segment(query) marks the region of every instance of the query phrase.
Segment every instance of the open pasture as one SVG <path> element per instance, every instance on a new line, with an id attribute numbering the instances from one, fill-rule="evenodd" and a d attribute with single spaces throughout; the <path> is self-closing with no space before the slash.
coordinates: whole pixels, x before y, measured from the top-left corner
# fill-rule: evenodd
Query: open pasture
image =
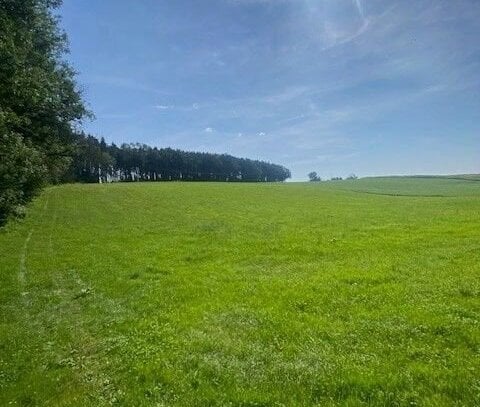
<path id="1" fill-rule="evenodd" d="M 373 178 L 353 181 L 279 184 L 157 183 L 97 185 L 66 185 L 48 188 L 30 207 L 24 220 L 10 223 L 0 233 L 0 405 L 97 406 L 105 405 L 148 406 L 480 406 L 480 182 L 467 179 L 425 178 Z"/>

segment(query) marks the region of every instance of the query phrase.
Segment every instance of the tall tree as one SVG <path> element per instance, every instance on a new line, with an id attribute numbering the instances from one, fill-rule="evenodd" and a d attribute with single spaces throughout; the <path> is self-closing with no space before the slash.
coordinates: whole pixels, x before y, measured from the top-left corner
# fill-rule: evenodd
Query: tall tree
<path id="1" fill-rule="evenodd" d="M 61 0 L 0 0 L 0 163 L 0 225 L 13 212 L 19 209 L 40 190 L 45 183 L 59 181 L 69 163 L 73 148 L 73 137 L 76 124 L 88 114 L 75 81 L 75 71 L 65 62 L 64 57 L 67 52 L 67 39 L 65 34 L 59 27 L 59 21 L 53 11 L 61 5 Z"/>

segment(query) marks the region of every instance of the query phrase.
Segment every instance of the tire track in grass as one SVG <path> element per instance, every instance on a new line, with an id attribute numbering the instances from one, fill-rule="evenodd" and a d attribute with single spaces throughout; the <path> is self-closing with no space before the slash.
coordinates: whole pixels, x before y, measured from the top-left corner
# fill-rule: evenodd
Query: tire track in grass
<path id="1" fill-rule="evenodd" d="M 26 263 L 28 250 L 28 246 L 32 236 L 34 229 L 32 226 L 29 230 L 22 249 L 19 262 L 19 268 L 18 279 L 22 288 L 26 282 L 26 276 L 27 272 Z M 42 210 L 42 215 L 44 215 L 47 210 L 49 201 L 50 191 L 46 197 L 45 203 Z"/>
<path id="2" fill-rule="evenodd" d="M 49 247 L 50 257 L 51 255 L 53 260 L 55 257 L 55 251 L 53 247 L 53 234 L 52 229 L 54 229 L 57 221 L 58 215 L 58 205 L 55 205 L 54 208 L 53 217 L 51 222 L 49 223 L 51 224 L 49 234 Z"/>
<path id="3" fill-rule="evenodd" d="M 29 212 L 31 225 L 29 228 L 20 253 L 17 277 L 18 281 L 19 296 L 17 302 L 16 312 L 18 316 L 18 319 L 12 333 L 14 339 L 18 332 L 27 333 L 32 333 L 32 327 L 37 322 L 37 318 L 32 318 L 33 312 L 32 307 L 33 293 L 26 291 L 28 274 L 27 263 L 28 255 L 31 239 L 35 230 L 35 220 L 38 214 Z M 43 219 L 48 207 L 50 193 L 47 192 L 45 202 L 39 214 L 39 218 Z M 19 347 L 14 348 L 16 355 L 21 358 L 21 353 L 31 351 L 29 346 L 23 347 L 20 344 Z M 12 370 L 16 370 L 20 378 L 27 374 L 17 367 Z M 16 404 L 19 400 L 17 394 L 14 399 L 10 400 L 9 404 Z M 32 353 L 28 359 L 33 360 L 35 357 Z M 29 394 L 24 397 L 30 398 Z"/>
<path id="4" fill-rule="evenodd" d="M 26 274 L 26 261 L 28 246 L 29 242 L 30 242 L 33 231 L 33 229 L 30 229 L 24 243 L 20 258 L 19 267 L 18 279 L 22 288 L 25 284 Z"/>
<path id="5" fill-rule="evenodd" d="M 22 320 L 22 325 L 29 331 L 34 325 L 38 335 L 42 335 L 47 343 L 55 343 L 55 351 L 51 351 L 46 344 L 41 357 L 53 366 L 66 368 L 70 375 L 69 386 L 76 386 L 84 389 L 78 394 L 90 394 L 98 403 L 109 404 L 122 398 L 122 390 L 116 385 L 112 372 L 105 368 L 104 352 L 109 343 L 121 342 L 122 338 L 110 335 L 106 338 L 98 338 L 88 328 L 88 321 L 83 320 L 83 309 L 91 301 L 107 314 L 116 317 L 116 322 L 120 322 L 125 316 L 126 312 L 120 303 L 97 292 L 73 270 L 68 271 L 57 269 L 55 245 L 57 235 L 55 228 L 58 218 L 57 192 L 50 190 L 46 192 L 45 202 L 39 211 L 31 215 L 34 220 L 40 219 L 39 223 L 30 224 L 20 253 L 18 275 L 21 296 L 20 300 Z M 46 305 L 40 310 L 34 308 L 33 301 L 46 293 L 27 290 L 29 253 L 32 246 L 32 236 L 46 226 L 48 230 L 45 236 L 47 244 L 46 251 L 51 258 L 51 271 L 55 282 L 52 290 L 48 295 L 56 298 L 55 306 Z M 72 324 L 71 315 L 78 317 L 70 328 L 76 332 L 70 339 L 65 342 L 48 334 L 44 329 L 47 325 L 52 332 L 60 326 Z M 68 394 L 53 392 L 48 399 L 41 400 L 49 405 L 57 398 L 68 397 Z M 78 213 L 78 209 L 75 201 L 74 218 Z M 49 201 L 54 198 L 54 205 Z"/>

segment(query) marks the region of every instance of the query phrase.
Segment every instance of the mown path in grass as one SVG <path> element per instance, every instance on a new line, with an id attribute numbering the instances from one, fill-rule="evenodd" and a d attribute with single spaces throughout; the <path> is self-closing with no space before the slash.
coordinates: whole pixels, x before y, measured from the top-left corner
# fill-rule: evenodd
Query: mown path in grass
<path id="1" fill-rule="evenodd" d="M 174 183 L 98 185 L 67 185 L 50 188 L 30 206 L 26 220 L 10 223 L 0 234 L 0 405 L 97 406 L 101 405 L 232 406 L 299 406 L 370 405 L 475 406 L 480 402 L 480 183 L 459 180 L 393 178 L 306 184 L 232 184 Z"/>

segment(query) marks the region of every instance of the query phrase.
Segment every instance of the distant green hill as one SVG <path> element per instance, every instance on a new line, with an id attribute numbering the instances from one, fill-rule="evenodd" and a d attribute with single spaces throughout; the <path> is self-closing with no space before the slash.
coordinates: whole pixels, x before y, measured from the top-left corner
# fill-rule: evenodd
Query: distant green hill
<path id="1" fill-rule="evenodd" d="M 390 176 L 368 177 L 364 177 L 366 178 L 403 178 L 432 179 L 450 179 L 465 180 L 480 181 L 480 174 L 454 174 L 452 175 L 412 175 Z"/>
<path id="2" fill-rule="evenodd" d="M 455 175 L 453 176 L 402 176 L 380 177 L 370 177 L 353 180 L 336 181 L 325 183 L 327 185 L 331 185 L 338 189 L 367 193 L 383 195 L 402 196 L 446 197 L 465 196 L 478 196 L 480 192 L 480 183 L 471 181 L 480 181 L 480 175 Z"/>

